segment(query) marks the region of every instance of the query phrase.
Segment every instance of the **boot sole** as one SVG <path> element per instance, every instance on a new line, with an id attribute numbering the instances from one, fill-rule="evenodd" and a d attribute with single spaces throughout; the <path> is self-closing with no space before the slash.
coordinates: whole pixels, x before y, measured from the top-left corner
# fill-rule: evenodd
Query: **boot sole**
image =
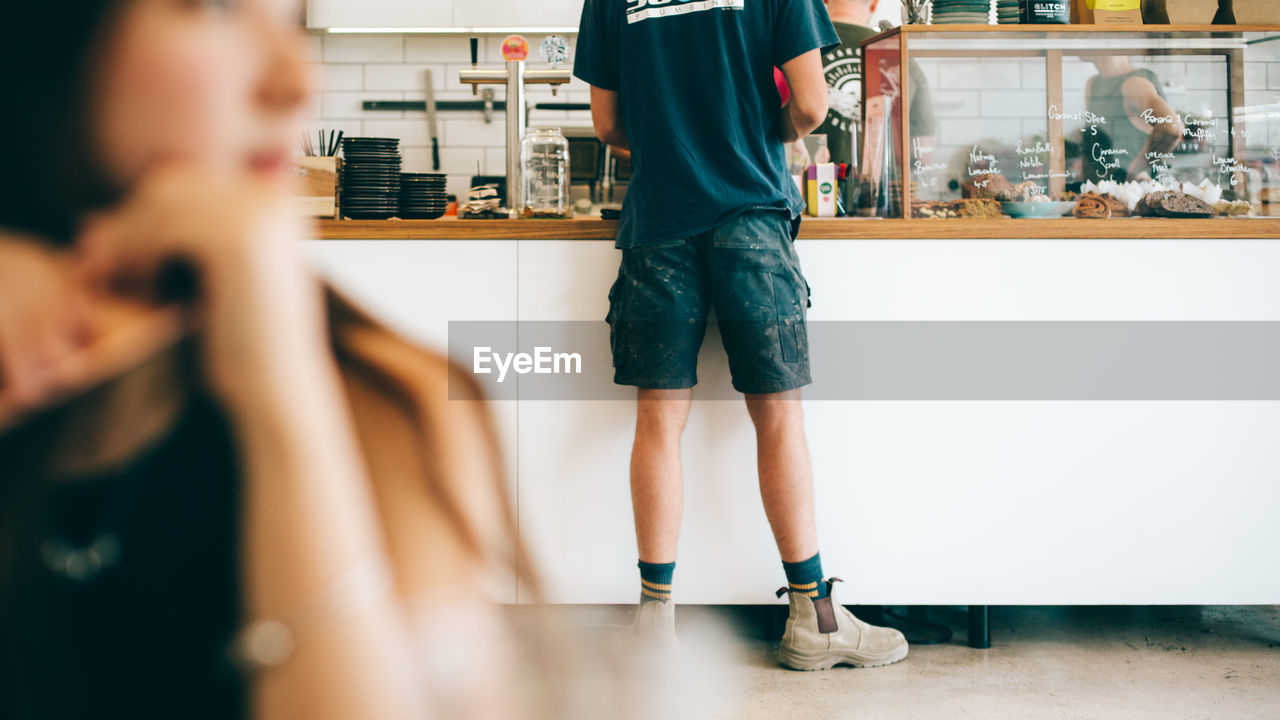
<path id="1" fill-rule="evenodd" d="M 899 647 L 878 655 L 866 655 L 854 653 L 825 653 L 809 656 L 802 655 L 783 648 L 779 649 L 779 662 L 790 669 L 801 671 L 817 671 L 830 669 L 838 665 L 847 665 L 857 668 L 867 668 L 884 666 L 898 662 L 906 658 L 909 651 L 909 645 L 905 644 Z"/>

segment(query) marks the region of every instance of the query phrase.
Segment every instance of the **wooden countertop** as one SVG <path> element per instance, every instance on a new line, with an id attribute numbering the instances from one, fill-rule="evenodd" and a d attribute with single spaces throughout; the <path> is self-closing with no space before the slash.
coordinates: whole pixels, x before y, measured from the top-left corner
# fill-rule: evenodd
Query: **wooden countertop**
<path id="1" fill-rule="evenodd" d="M 800 239 L 1173 239 L 1280 239 L 1280 217 L 1193 219 L 1132 218 L 1087 220 L 1074 218 L 1046 219 L 999 219 L 985 220 L 943 219 L 885 220 L 846 218 L 806 218 L 801 225 Z M 591 218 L 564 220 L 459 220 L 453 217 L 434 220 L 319 220 L 317 238 L 324 240 L 458 240 L 462 239 L 541 240 L 614 240 L 617 222 Z"/>

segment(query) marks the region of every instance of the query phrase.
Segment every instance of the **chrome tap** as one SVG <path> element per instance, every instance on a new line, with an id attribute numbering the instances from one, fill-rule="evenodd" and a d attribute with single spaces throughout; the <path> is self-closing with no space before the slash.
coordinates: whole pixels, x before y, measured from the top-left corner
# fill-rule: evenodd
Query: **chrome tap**
<path id="1" fill-rule="evenodd" d="M 471 68 L 465 68 L 459 71 L 460 82 L 472 85 L 473 95 L 478 94 L 480 85 L 506 85 L 506 150 L 507 170 L 506 175 L 507 191 L 505 200 L 509 211 L 514 215 L 519 212 L 521 181 L 520 147 L 528 122 L 525 86 L 531 84 L 551 84 L 553 95 L 557 94 L 558 86 L 570 82 L 572 73 L 568 69 L 550 68 L 526 69 L 524 60 L 507 60 L 505 68 L 479 68 L 478 63 L 478 38 L 470 38 Z"/>

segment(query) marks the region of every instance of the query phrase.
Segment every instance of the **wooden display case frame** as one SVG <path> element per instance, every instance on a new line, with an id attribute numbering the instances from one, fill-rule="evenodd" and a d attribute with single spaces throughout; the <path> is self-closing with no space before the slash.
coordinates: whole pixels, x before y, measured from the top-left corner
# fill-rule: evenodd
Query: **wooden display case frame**
<path id="1" fill-rule="evenodd" d="M 907 68 L 912 57 L 1029 57 L 1044 58 L 1046 63 L 1046 109 L 1052 105 L 1063 106 L 1062 49 L 1036 49 L 1023 48 L 971 50 L 959 49 L 911 49 L 908 37 L 920 34 L 968 34 L 1015 35 L 1024 33 L 1073 34 L 1096 34 L 1101 37 L 1118 33 L 1144 33 L 1150 36 L 1196 33 L 1225 38 L 1238 38 L 1245 33 L 1280 33 L 1280 25 L 1088 25 L 1074 24 L 1052 25 L 980 25 L 956 24 L 952 25 L 904 25 L 870 36 L 861 44 L 863 57 L 862 94 L 863 127 L 867 128 L 868 81 L 874 74 L 878 88 L 880 73 L 867 59 L 867 48 L 896 37 L 898 41 L 899 68 Z M 1227 64 L 1227 91 L 1231 108 L 1243 106 L 1245 91 L 1243 50 L 1239 48 L 1208 49 L 1129 47 L 1122 44 L 1098 49 L 1071 49 L 1069 55 L 1118 54 L 1163 56 L 1170 55 L 1224 56 Z M 900 211 L 893 218 L 910 219 L 911 203 L 910 102 L 901 102 L 895 130 L 899 137 L 894 143 L 901 188 Z M 1049 194 L 1065 189 L 1064 119 L 1048 118 L 1048 139 L 1050 147 L 1060 149 L 1050 155 Z M 1231 141 L 1229 151 L 1232 158 L 1245 154 L 1245 137 L 1235 132 L 1236 120 L 1229 108 L 1227 126 Z M 910 98 L 910 73 L 899 70 L 899 98 Z"/>

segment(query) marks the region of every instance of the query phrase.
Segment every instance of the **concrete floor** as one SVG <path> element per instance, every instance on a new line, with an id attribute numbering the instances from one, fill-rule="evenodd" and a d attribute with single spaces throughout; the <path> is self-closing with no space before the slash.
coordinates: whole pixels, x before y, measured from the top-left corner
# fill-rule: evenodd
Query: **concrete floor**
<path id="1" fill-rule="evenodd" d="M 682 650 L 677 680 L 685 689 L 673 715 L 700 719 L 753 720 L 963 718 L 1034 720 L 1039 718 L 1210 719 L 1280 719 L 1280 606 L 1042 607 L 995 607 L 991 609 L 992 649 L 977 651 L 966 646 L 966 616 L 962 608 L 930 608 L 929 619 L 954 628 L 954 638 L 947 644 L 913 646 L 910 656 L 900 664 L 874 669 L 837 668 L 826 672 L 804 673 L 781 669 L 775 661 L 777 626 L 737 609 L 681 606 L 676 615 Z M 627 622 L 618 609 L 612 619 L 597 617 L 598 626 Z"/>

